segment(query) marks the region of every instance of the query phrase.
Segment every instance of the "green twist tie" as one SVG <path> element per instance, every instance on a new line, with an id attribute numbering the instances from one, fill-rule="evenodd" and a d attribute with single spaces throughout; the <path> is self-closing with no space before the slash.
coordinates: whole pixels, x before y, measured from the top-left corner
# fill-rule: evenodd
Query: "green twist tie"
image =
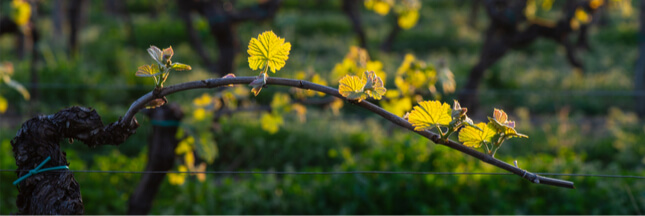
<path id="1" fill-rule="evenodd" d="M 69 170 L 69 167 L 67 166 L 59 166 L 41 169 L 40 168 L 44 166 L 47 162 L 51 160 L 51 158 L 49 155 L 47 158 L 34 169 L 30 170 L 27 174 L 19 178 L 13 182 L 13 185 L 16 185 L 25 179 L 31 176 L 39 173 L 53 170 L 57 170 L 64 169 Z"/>
<path id="2" fill-rule="evenodd" d="M 168 127 L 175 127 L 180 126 L 181 122 L 180 121 L 168 120 L 151 120 L 151 124 L 155 126 Z"/>

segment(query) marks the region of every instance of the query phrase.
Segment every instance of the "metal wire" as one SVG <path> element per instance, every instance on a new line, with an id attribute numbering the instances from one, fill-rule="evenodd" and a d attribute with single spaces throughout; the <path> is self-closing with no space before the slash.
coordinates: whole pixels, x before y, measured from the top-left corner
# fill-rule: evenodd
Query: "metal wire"
<path id="1" fill-rule="evenodd" d="M 207 174 L 230 175 L 252 175 L 256 174 L 267 175 L 336 175 L 359 174 L 385 174 L 390 175 L 394 174 L 405 175 L 515 175 L 511 173 L 479 172 L 434 172 L 412 171 L 340 171 L 318 172 L 279 171 L 133 171 L 111 170 L 69 170 L 70 172 L 79 173 L 89 173 L 130 174 L 166 174 L 170 173 L 179 174 Z M 615 178 L 645 179 L 645 176 L 621 175 L 597 174 L 578 174 L 556 173 L 534 173 L 536 174 L 546 176 L 558 176 L 581 177 Z M 1 169 L 0 172 L 14 172 L 17 170 Z M 66 171 L 48 171 L 51 172 L 68 172 Z M 22 171 L 30 171 L 28 170 L 19 170 Z"/>

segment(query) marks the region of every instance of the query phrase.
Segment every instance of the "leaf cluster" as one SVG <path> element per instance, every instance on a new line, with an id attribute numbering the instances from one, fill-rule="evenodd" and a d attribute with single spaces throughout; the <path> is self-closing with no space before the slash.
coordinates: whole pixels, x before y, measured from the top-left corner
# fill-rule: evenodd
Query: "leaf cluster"
<path id="1" fill-rule="evenodd" d="M 179 63 L 177 62 L 173 63 L 171 59 L 174 54 L 172 47 L 169 47 L 162 50 L 155 46 L 151 46 L 146 50 L 149 54 L 157 64 L 146 65 L 140 66 L 135 74 L 138 77 L 153 77 L 155 81 L 155 89 L 159 89 L 163 88 L 163 84 L 167 79 L 169 75 L 171 70 L 179 71 L 190 70 L 192 69 L 190 65 Z M 164 98 L 158 98 L 149 103 L 145 108 L 155 108 L 165 104 L 168 101 Z"/>
<path id="2" fill-rule="evenodd" d="M 479 148 L 484 146 L 487 154 L 494 156 L 495 152 L 499 149 L 504 141 L 512 137 L 528 138 L 528 136 L 518 133 L 515 129 L 515 122 L 509 120 L 507 115 L 504 111 L 497 109 L 494 110 L 493 117 L 489 117 L 489 122 L 485 123 L 481 122 L 476 124 L 467 116 L 467 108 L 462 108 L 459 103 L 455 100 L 452 108 L 447 104 L 435 100 L 419 102 L 410 113 L 406 115 L 408 121 L 414 126 L 414 130 L 419 131 L 435 129 L 439 132 L 441 140 L 447 141 L 452 133 L 459 131 L 458 139 L 466 146 L 474 148 Z"/>

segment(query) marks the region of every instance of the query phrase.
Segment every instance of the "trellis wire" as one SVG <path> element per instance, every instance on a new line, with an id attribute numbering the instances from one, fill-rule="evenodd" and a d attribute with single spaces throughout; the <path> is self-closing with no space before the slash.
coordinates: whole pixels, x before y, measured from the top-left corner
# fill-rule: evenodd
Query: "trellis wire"
<path id="1" fill-rule="evenodd" d="M 171 173 L 176 174 L 205 174 L 228 175 L 252 175 L 256 174 L 265 175 L 338 175 L 361 174 L 382 174 L 391 175 L 395 174 L 406 175 L 506 175 L 510 176 L 515 174 L 509 173 L 483 172 L 435 172 L 413 171 L 340 171 L 318 172 L 283 171 L 134 171 L 112 170 L 69 170 L 70 172 L 79 173 L 98 173 L 121 174 L 167 174 Z M 578 174 L 556 173 L 534 173 L 536 174 L 546 176 L 557 176 L 580 177 L 616 178 L 645 179 L 645 176 L 623 175 L 595 174 Z M 1 172 L 30 171 L 28 170 L 20 170 L 0 169 Z M 66 171 L 48 171 L 51 172 L 68 172 Z"/>

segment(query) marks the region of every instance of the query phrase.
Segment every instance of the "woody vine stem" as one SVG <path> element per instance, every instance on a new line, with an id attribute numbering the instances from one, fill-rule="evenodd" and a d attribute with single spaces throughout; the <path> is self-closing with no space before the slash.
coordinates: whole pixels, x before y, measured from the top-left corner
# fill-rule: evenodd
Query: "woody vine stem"
<path id="1" fill-rule="evenodd" d="M 413 126 L 407 121 L 402 118 L 387 111 L 376 105 L 365 100 L 359 102 L 351 100 L 347 101 L 379 115 L 391 122 L 402 127 L 419 134 L 437 144 L 443 145 L 461 152 L 476 158 L 484 162 L 503 169 L 530 181 L 529 182 L 567 188 L 574 188 L 573 182 L 552 178 L 540 176 L 517 167 L 495 158 L 491 156 L 451 140 L 441 139 L 441 136 L 428 130 L 419 131 L 415 131 Z M 133 116 L 146 105 L 150 101 L 175 93 L 192 89 L 197 89 L 214 88 L 226 86 L 233 84 L 249 84 L 257 77 L 231 77 L 229 78 L 219 78 L 188 82 L 156 89 L 142 96 L 133 103 L 118 124 L 127 126 L 137 123 Z M 267 77 L 266 80 L 266 85 L 289 86 L 316 91 L 331 95 L 342 99 L 346 99 L 334 88 L 301 80 Z"/>

